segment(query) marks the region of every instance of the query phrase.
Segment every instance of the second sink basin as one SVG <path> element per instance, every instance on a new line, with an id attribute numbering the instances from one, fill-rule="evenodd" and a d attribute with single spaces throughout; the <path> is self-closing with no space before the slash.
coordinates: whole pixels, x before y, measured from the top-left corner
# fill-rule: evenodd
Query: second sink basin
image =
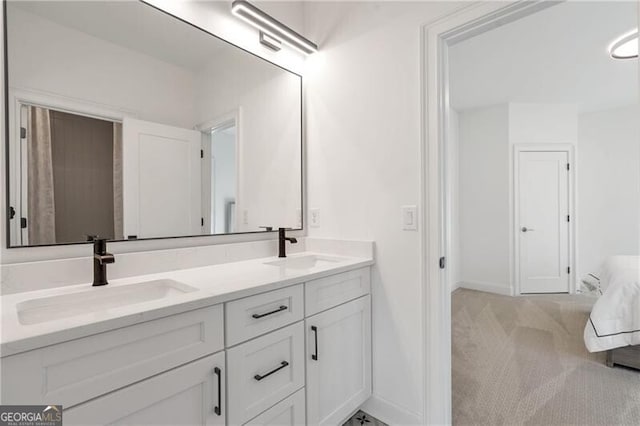
<path id="1" fill-rule="evenodd" d="M 316 267 L 329 265 L 344 261 L 344 259 L 328 256 L 312 254 L 314 255 L 309 255 L 289 257 L 264 263 L 267 265 L 282 267 L 289 269 L 294 269 L 298 270 L 309 269 Z"/>
<path id="2" fill-rule="evenodd" d="M 65 318 L 151 301 L 196 291 L 197 289 L 182 283 L 168 279 L 162 279 L 126 285 L 116 286 L 95 287 L 79 292 L 24 301 L 17 305 L 17 310 L 19 322 L 24 325 L 36 324 L 59 319 Z"/>

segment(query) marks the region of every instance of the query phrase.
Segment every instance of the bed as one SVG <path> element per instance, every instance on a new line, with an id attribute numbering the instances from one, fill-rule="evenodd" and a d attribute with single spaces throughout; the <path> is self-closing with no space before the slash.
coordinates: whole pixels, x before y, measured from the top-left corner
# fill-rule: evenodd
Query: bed
<path id="1" fill-rule="evenodd" d="M 584 338 L 587 349 L 591 352 L 607 351 L 607 366 L 620 365 L 633 368 L 640 369 L 640 256 L 612 256 L 606 260 L 600 272 L 593 275 L 599 282 L 599 289 L 602 293 L 593 308 L 584 330 Z"/>

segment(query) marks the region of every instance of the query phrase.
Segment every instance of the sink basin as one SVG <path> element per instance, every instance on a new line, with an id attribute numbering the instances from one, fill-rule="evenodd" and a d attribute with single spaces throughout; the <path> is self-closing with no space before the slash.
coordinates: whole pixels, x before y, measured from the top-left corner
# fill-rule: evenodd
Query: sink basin
<path id="1" fill-rule="evenodd" d="M 17 311 L 19 322 L 24 325 L 36 324 L 120 307 L 161 299 L 192 292 L 198 289 L 173 280 L 163 279 L 118 286 L 91 287 L 85 291 L 24 301 L 17 305 Z"/>
<path id="2" fill-rule="evenodd" d="M 310 255 L 290 257 L 264 263 L 268 265 L 298 270 L 309 269 L 316 267 L 325 266 L 344 261 L 344 259 L 329 256 L 315 255 Z"/>

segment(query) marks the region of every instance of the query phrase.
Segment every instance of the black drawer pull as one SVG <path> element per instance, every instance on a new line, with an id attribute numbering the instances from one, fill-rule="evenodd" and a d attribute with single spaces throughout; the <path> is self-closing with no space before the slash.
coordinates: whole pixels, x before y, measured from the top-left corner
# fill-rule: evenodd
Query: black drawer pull
<path id="1" fill-rule="evenodd" d="M 265 378 L 288 366 L 290 364 L 286 361 L 282 361 L 280 366 L 263 375 L 257 374 L 254 377 L 255 380 L 260 381 Z"/>
<path id="2" fill-rule="evenodd" d="M 316 326 L 311 326 L 311 330 L 314 332 L 315 352 L 316 353 L 312 354 L 312 359 L 316 361 L 318 360 L 318 339 L 317 334 L 318 334 Z"/>
<path id="3" fill-rule="evenodd" d="M 221 372 L 220 368 L 216 367 L 215 366 L 214 370 L 214 374 L 218 375 L 217 376 L 217 389 L 218 395 L 217 406 L 214 407 L 214 412 L 219 416 L 221 415 L 222 411 L 222 381 Z"/>
<path id="4" fill-rule="evenodd" d="M 284 305 L 282 305 L 277 309 L 266 313 L 260 314 L 254 314 L 251 316 L 255 319 L 263 318 L 263 317 L 271 315 L 288 309 L 288 307 Z"/>

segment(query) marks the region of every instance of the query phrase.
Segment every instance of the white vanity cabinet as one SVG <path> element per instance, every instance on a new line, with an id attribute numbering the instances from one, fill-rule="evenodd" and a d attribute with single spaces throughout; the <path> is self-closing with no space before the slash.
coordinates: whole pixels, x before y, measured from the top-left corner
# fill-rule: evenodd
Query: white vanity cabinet
<path id="1" fill-rule="evenodd" d="M 128 425 L 336 425 L 346 420 L 371 394 L 371 342 L 370 271 L 368 266 L 251 295 L 217 304 L 7 356 L 2 358 L 2 404 L 63 404 L 65 425 L 119 424 Z"/>
<path id="2" fill-rule="evenodd" d="M 225 352 L 217 353 L 153 377 L 64 411 L 63 418 L 65 425 L 105 425 L 159 426 L 194 425 L 221 426 L 226 424 L 225 393 Z"/>
<path id="3" fill-rule="evenodd" d="M 307 401 L 307 424 L 312 425 L 337 425 L 371 396 L 371 339 L 370 296 L 367 295 L 310 317 L 305 320 L 307 340 L 307 351 L 310 355 L 307 361 L 307 377 L 306 381 Z"/>

